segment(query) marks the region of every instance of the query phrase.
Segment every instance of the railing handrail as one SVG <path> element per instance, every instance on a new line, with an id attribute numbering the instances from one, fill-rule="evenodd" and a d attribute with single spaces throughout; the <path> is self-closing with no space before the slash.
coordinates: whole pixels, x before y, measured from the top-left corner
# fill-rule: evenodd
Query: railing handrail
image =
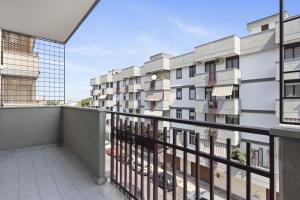
<path id="1" fill-rule="evenodd" d="M 270 136 L 270 129 L 266 128 L 256 127 L 252 126 L 236 125 L 219 123 L 215 123 L 207 122 L 196 120 L 189 120 L 173 118 L 155 116 L 138 114 L 109 111 L 104 112 L 111 113 L 118 115 L 134 117 L 142 118 L 147 119 L 155 119 L 161 121 L 165 121 L 177 123 L 192 125 L 206 127 L 210 128 L 225 129 L 223 130 L 237 131 L 255 134 L 262 135 Z"/>

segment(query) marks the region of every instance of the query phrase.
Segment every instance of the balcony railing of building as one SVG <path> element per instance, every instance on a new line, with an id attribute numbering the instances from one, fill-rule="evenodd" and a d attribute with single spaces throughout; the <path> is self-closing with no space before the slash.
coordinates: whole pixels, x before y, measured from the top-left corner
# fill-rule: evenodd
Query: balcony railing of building
<path id="1" fill-rule="evenodd" d="M 264 198 L 272 200 L 276 199 L 275 172 L 275 137 L 271 135 L 268 129 L 253 127 L 211 123 L 206 122 L 141 115 L 113 112 L 109 112 L 111 115 L 111 152 L 111 182 L 117 186 L 130 199 L 169 199 L 171 194 L 173 199 L 188 199 L 188 194 L 187 185 L 188 155 L 192 155 L 195 159 L 196 168 L 195 171 L 195 190 L 194 199 L 200 199 L 200 174 L 203 174 L 200 167 L 200 159 L 205 159 L 208 161 L 209 175 L 209 192 L 210 200 L 215 199 L 215 171 L 218 162 L 226 166 L 226 186 L 224 189 L 226 199 L 232 199 L 234 194 L 232 192 L 232 170 L 233 168 L 245 171 L 245 198 L 248 200 L 253 199 L 252 192 L 253 180 L 252 175 L 256 176 L 260 176 L 268 179 L 268 187 L 265 188 L 266 193 Z M 194 148 L 190 148 L 187 143 L 188 137 L 187 132 L 183 130 L 183 144 L 178 144 L 176 130 L 169 131 L 166 127 L 159 131 L 158 124 L 162 122 L 172 122 L 216 129 L 222 129 L 232 131 L 238 131 L 267 138 L 269 147 L 269 168 L 265 169 L 254 166 L 251 162 L 251 143 L 246 142 L 246 162 L 242 163 L 238 162 L 232 158 L 232 148 L 231 141 L 228 137 L 226 145 L 226 156 L 220 156 L 215 153 L 215 143 L 216 139 L 213 134 L 209 135 L 209 152 L 200 149 L 200 133 L 196 133 Z M 177 179 L 176 162 L 178 152 L 182 152 L 183 156 L 183 186 L 182 193 L 177 192 Z M 162 153 L 162 168 L 159 174 L 159 157 Z M 167 160 L 167 153 L 171 151 L 171 162 Z M 128 121 L 128 117 L 137 118 L 136 122 Z M 167 170 L 167 162 L 171 163 L 171 170 Z M 153 123 L 147 124 L 150 120 Z M 172 194 L 167 193 L 172 190 Z M 158 189 L 160 186 L 162 190 Z"/>

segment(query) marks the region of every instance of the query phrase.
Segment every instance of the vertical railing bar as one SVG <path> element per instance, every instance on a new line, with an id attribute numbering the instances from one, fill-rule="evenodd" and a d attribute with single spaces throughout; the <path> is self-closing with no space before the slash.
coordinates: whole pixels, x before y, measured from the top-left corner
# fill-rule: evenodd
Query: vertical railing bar
<path id="1" fill-rule="evenodd" d="M 200 198 L 199 193 L 200 195 L 199 186 L 200 188 L 200 183 L 198 182 L 200 182 L 199 178 L 200 180 L 199 173 L 199 164 L 200 164 L 199 160 L 199 156 L 195 155 L 196 157 L 196 178 L 195 176 L 196 180 L 196 200 L 199 200 Z M 196 152 L 199 152 L 200 151 L 199 144 L 199 133 L 196 133 Z"/>
<path id="2" fill-rule="evenodd" d="M 153 157 L 153 200 L 158 200 L 158 143 L 156 141 L 152 141 L 154 142 Z M 156 119 L 154 119 L 154 124 L 153 128 L 154 128 L 153 136 L 154 140 L 157 140 L 158 138 L 158 120 Z"/>
<path id="3" fill-rule="evenodd" d="M 226 175 L 226 186 L 227 200 L 231 200 L 231 167 L 229 163 L 227 164 Z M 226 147 L 227 153 L 226 159 L 229 161 L 231 160 L 231 140 L 232 139 L 228 138 L 227 139 Z"/>
<path id="4" fill-rule="evenodd" d="M 123 186 L 122 184 L 123 182 L 123 167 L 122 160 L 123 154 L 122 156 L 123 152 L 123 138 L 124 134 L 123 125 L 123 121 L 124 120 L 120 119 L 120 157 L 119 161 L 120 165 L 120 185 Z"/>
<path id="5" fill-rule="evenodd" d="M 249 170 L 247 170 L 246 173 L 246 198 L 247 200 L 251 200 L 251 174 Z M 246 148 L 246 164 L 247 168 L 251 166 L 250 160 L 251 152 L 251 144 L 248 142 L 247 141 Z"/>
<path id="6" fill-rule="evenodd" d="M 124 183 L 125 183 L 124 187 L 127 188 L 127 140 L 128 126 L 127 128 L 128 123 L 128 119 L 125 120 L 124 129 L 124 138 L 125 152 L 124 156 L 125 154 L 124 163 Z M 122 163 L 122 160 L 121 161 Z"/>
<path id="7" fill-rule="evenodd" d="M 118 161 L 119 157 L 118 159 L 119 155 L 118 157 L 119 151 L 119 136 L 120 138 L 119 134 L 120 134 L 119 124 L 120 118 L 118 121 L 117 119 L 116 126 L 116 152 L 111 152 L 112 155 L 115 156 L 116 166 L 116 179 L 114 180 L 118 181 L 119 179 L 119 165 Z"/>
<path id="8" fill-rule="evenodd" d="M 113 152 L 114 152 L 114 130 L 115 132 L 114 127 L 115 120 L 114 117 L 115 117 L 113 112 L 112 114 L 111 112 L 111 147 L 110 151 Z M 114 180 L 114 156 L 112 152 L 111 155 L 111 162 L 110 177 L 111 180 Z"/>
<path id="9" fill-rule="evenodd" d="M 284 60 L 283 62 L 284 56 L 283 58 L 284 50 L 283 51 L 284 43 L 284 24 L 283 20 L 284 10 L 284 0 L 279 0 L 280 7 L 279 14 L 280 12 L 279 21 L 279 117 L 280 123 L 284 123 L 283 110 L 283 86 L 284 78 L 283 74 L 284 68 Z"/>
<path id="10" fill-rule="evenodd" d="M 163 195 L 163 199 L 166 200 L 167 198 L 167 186 L 166 171 L 167 170 L 166 167 L 166 157 L 167 147 L 168 146 L 164 145 L 163 154 L 163 172 L 164 182 Z M 166 143 L 167 141 L 167 129 L 168 128 L 164 127 L 163 134 L 163 142 Z"/>
<path id="11" fill-rule="evenodd" d="M 269 138 L 269 145 L 270 155 L 269 153 L 270 159 L 270 177 L 269 181 L 270 181 L 269 185 L 270 189 L 270 200 L 276 200 L 276 185 L 275 168 L 275 150 L 276 152 L 275 143 L 275 137 L 272 135 L 270 135 Z"/>
<path id="12" fill-rule="evenodd" d="M 172 172 L 173 182 L 172 180 L 173 184 L 173 194 L 172 199 L 175 200 L 176 200 L 176 195 L 177 197 L 176 192 L 177 194 L 176 189 L 176 148 L 173 148 L 172 164 L 173 167 L 172 168 L 173 171 Z M 177 142 L 176 141 L 177 138 L 176 137 L 176 129 L 173 129 L 173 145 L 177 146 L 176 145 Z"/>
<path id="13" fill-rule="evenodd" d="M 187 152 L 185 151 L 184 150 L 183 155 L 184 159 L 182 160 L 184 161 L 183 166 L 183 179 L 184 183 L 183 188 L 183 199 L 186 200 L 187 198 Z M 184 141 L 183 142 L 184 144 L 183 145 L 185 150 L 187 148 L 187 132 L 185 131 L 182 133 L 184 134 L 183 137 Z"/>
<path id="14" fill-rule="evenodd" d="M 147 169 L 147 200 L 150 200 L 150 168 L 151 162 L 150 155 L 151 157 L 150 153 L 150 149 L 148 146 L 147 151 L 147 160 L 148 164 Z M 147 143 L 150 144 L 150 124 L 147 124 Z"/>
<path id="15" fill-rule="evenodd" d="M 209 161 L 210 163 L 210 200 L 214 200 L 214 161 L 211 157 Z M 213 156 L 214 156 L 214 136 L 210 136 L 210 155 Z"/>
<path id="16" fill-rule="evenodd" d="M 132 121 L 130 121 L 129 134 L 129 140 L 130 144 L 129 155 L 130 156 L 129 161 L 129 191 L 131 195 L 132 193 L 132 142 L 133 144 L 132 139 L 132 131 L 133 125 Z"/>
<path id="17" fill-rule="evenodd" d="M 144 140 L 141 145 L 141 199 L 143 200 L 144 198 Z M 145 123 L 141 122 L 141 135 L 144 136 L 144 124 Z M 148 165 L 150 164 L 149 162 Z"/>
<path id="18" fill-rule="evenodd" d="M 137 188 L 138 180 L 137 182 L 138 177 L 137 170 L 138 170 L 137 168 L 138 156 L 137 154 L 138 150 L 138 146 L 136 140 L 136 136 L 134 137 L 135 153 L 135 161 L 134 163 L 135 167 L 134 174 L 135 172 L 135 177 L 134 181 L 135 179 L 134 188 L 134 194 L 136 198 L 137 195 Z M 135 135 L 139 134 L 138 133 L 138 124 L 139 123 L 135 122 Z"/>

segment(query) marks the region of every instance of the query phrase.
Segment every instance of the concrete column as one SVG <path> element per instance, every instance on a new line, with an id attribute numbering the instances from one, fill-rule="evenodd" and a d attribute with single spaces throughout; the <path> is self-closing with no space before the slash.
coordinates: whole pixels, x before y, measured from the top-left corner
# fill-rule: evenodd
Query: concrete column
<path id="1" fill-rule="evenodd" d="M 300 196 L 300 128 L 295 127 L 295 128 L 280 127 L 278 128 L 271 129 L 271 134 L 279 138 L 279 177 L 280 199 L 283 200 L 298 200 Z"/>

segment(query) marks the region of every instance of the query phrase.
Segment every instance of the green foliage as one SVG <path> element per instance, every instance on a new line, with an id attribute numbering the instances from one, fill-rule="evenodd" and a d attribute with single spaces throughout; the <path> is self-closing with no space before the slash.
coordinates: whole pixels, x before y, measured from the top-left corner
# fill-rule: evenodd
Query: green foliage
<path id="1" fill-rule="evenodd" d="M 55 100 L 50 100 L 48 101 L 47 102 L 47 106 L 55 106 L 60 104 L 60 102 Z"/>
<path id="2" fill-rule="evenodd" d="M 246 164 L 246 154 L 242 152 L 239 148 L 234 148 L 232 151 L 232 159 L 239 161 L 240 164 Z"/>
<path id="3" fill-rule="evenodd" d="M 92 100 L 91 97 L 87 97 L 89 98 L 82 99 L 81 101 L 77 102 L 77 106 L 80 107 L 86 107 L 90 106 L 91 100 Z"/>

